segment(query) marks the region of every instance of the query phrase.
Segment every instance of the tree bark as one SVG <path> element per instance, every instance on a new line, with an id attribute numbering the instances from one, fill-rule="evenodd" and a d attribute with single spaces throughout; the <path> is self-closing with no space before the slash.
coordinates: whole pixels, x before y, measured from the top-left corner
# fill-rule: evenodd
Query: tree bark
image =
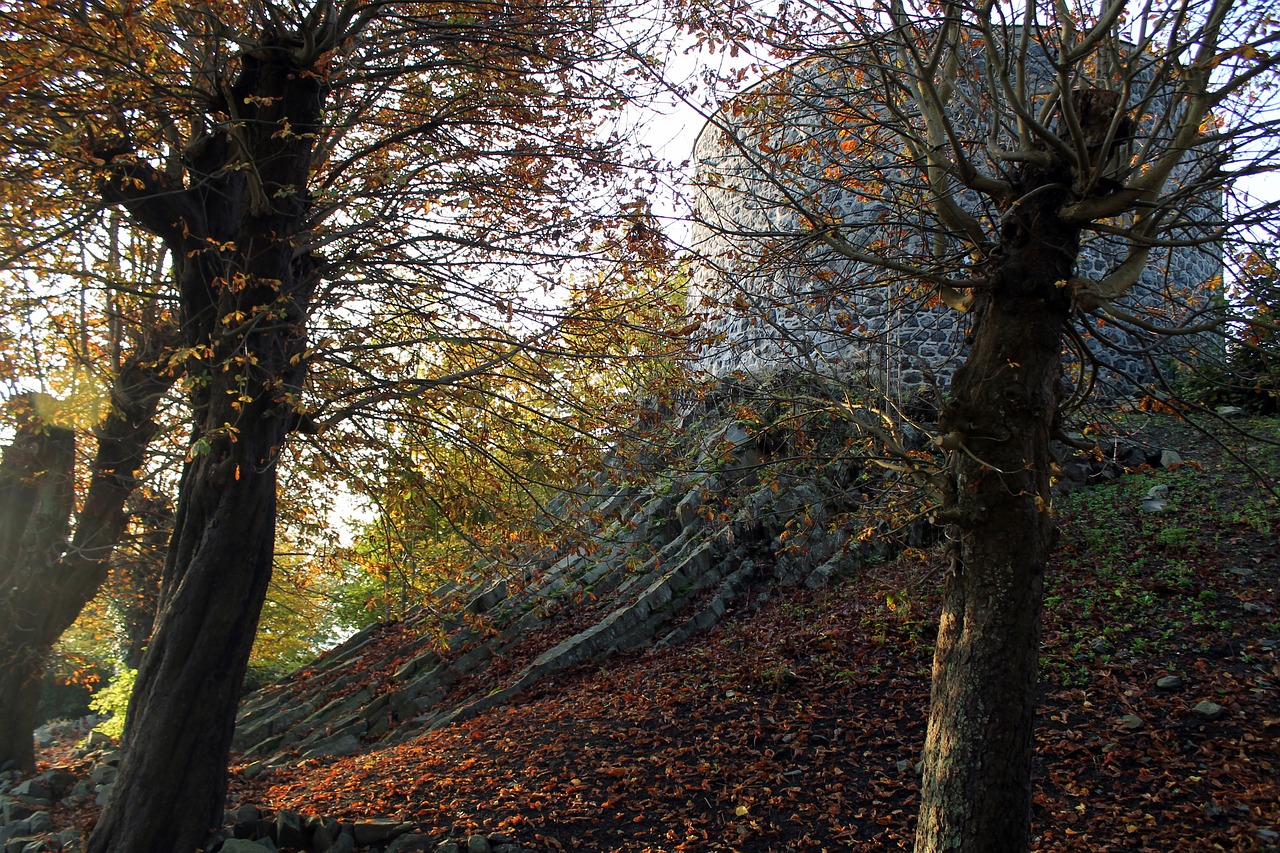
<path id="1" fill-rule="evenodd" d="M 4 664 L 0 669 L 0 766 L 13 766 L 26 771 L 34 768 L 33 730 L 43 669 L 43 655 L 40 644 L 44 608 L 49 605 L 48 595 L 32 602 L 23 594 L 28 587 L 46 583 L 65 546 L 70 517 L 74 503 L 74 473 L 75 438 L 72 430 L 51 424 L 53 400 L 43 395 L 26 395 L 13 401 L 19 407 L 17 435 L 0 462 L 0 659 Z"/>
<path id="2" fill-rule="evenodd" d="M 89 851 L 190 851 L 200 848 L 209 832 L 221 825 L 227 761 L 237 701 L 271 571 L 275 515 L 275 467 L 261 464 L 278 450 L 279 436 L 243 436 L 231 458 L 242 458 L 240 477 L 223 477 L 217 467 L 226 460 L 202 455 L 186 467 L 155 632 L 143 657 L 126 721 L 124 756 L 110 802 L 90 840 Z"/>
<path id="3" fill-rule="evenodd" d="M 1058 174 L 1026 174 L 1021 203 L 1008 212 L 992 288 L 978 300 L 971 350 L 952 382 L 952 398 L 939 419 L 944 445 L 951 450 L 951 493 L 942 517 L 953 524 L 957 541 L 946 583 L 935 657 L 916 851 L 1015 852 L 1029 849 L 1033 736 L 1044 571 L 1056 532 L 1047 505 L 1052 461 L 1050 442 L 1057 420 L 1062 343 L 1071 303 L 1062 283 L 1071 276 L 1079 245 L 1079 231 L 1060 223 L 1056 214 L 1070 185 Z"/>
<path id="4" fill-rule="evenodd" d="M 276 507 L 276 461 L 295 420 L 305 372 L 306 327 L 319 271 L 305 247 L 311 147 L 325 97 L 321 75 L 295 65 L 295 45 L 270 44 L 243 54 L 241 71 L 228 93 L 243 121 L 223 126 L 203 146 L 186 191 L 174 191 L 161 174 L 128 157 L 119 164 L 117 179 L 103 188 L 108 200 L 124 204 L 136 221 L 173 244 L 185 342 L 192 353 L 194 432 L 178 495 L 174 532 L 167 555 L 155 628 L 144 654 L 127 715 L 124 752 L 112 796 L 88 842 L 86 853 L 191 853 L 221 824 L 227 779 L 226 770 L 239 693 L 271 573 Z"/>

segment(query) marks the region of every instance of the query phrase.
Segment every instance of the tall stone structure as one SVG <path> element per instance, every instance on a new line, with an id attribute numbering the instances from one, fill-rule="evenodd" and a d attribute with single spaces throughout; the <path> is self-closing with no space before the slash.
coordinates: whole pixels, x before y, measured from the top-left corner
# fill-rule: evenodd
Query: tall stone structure
<path id="1" fill-rule="evenodd" d="M 970 262 L 930 208 L 924 183 L 893 143 L 892 134 L 874 131 L 875 106 L 864 92 L 880 84 L 855 47 L 783 68 L 721 110 L 704 128 L 695 144 L 697 221 L 692 238 L 695 258 L 688 305 L 705 335 L 696 366 L 712 376 L 759 380 L 781 372 L 818 373 L 901 397 L 944 389 L 964 350 L 969 318 L 945 306 L 933 286 L 841 256 L 820 241 L 818 231 L 828 226 L 856 249 L 877 249 L 908 261 L 914 252 L 957 252 L 956 269 Z M 1202 314 L 1221 285 L 1221 249 L 1204 238 L 1221 217 L 1220 199 L 1192 200 L 1186 208 L 1204 224 L 1186 228 L 1187 246 L 1155 250 L 1142 278 L 1125 300 L 1136 315 L 1157 307 L 1157 323 L 1170 326 Z M 1157 340 L 1130 329 L 1079 317 L 1079 344 L 1093 353 L 1103 394 L 1123 394 L 1152 379 L 1163 362 L 1187 350 L 1185 339 Z M 958 130 L 973 134 L 975 160 L 993 131 L 1008 133 L 981 103 L 980 88 L 959 81 L 949 114 Z M 1100 279 L 1123 257 L 1124 247 L 1116 237 L 1089 235 L 1077 265 L 1078 275 Z M 963 208 L 991 228 L 1000 215 L 973 192 L 956 196 Z M 890 186 L 863 178 L 866 171 L 894 178 Z M 975 52 L 971 80 L 983 74 L 983 57 Z M 1187 153 L 1182 174 L 1197 168 L 1195 151 Z M 1042 60 L 1038 71 L 1048 88 L 1051 70 Z M 1163 132 L 1137 122 L 1135 135 Z M 1086 374 L 1075 371 L 1068 383 L 1087 381 Z M 1079 351 L 1069 361 L 1081 364 Z"/>

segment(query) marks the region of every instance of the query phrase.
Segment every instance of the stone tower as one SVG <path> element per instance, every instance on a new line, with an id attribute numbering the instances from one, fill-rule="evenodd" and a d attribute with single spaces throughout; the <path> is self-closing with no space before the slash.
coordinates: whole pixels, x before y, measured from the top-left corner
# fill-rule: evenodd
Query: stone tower
<path id="1" fill-rule="evenodd" d="M 697 223 L 691 239 L 695 255 L 688 310 L 702 320 L 703 342 L 696 366 L 715 377 L 737 376 L 752 381 L 786 372 L 818 373 L 899 396 L 944 389 L 963 352 L 969 318 L 945 306 L 936 287 L 836 254 L 818 236 L 825 222 L 855 248 L 873 247 L 876 241 L 892 241 L 899 257 L 927 251 L 955 251 L 954 242 L 924 202 L 924 183 L 910 175 L 910 160 L 891 148 L 892 139 L 868 130 L 866 89 L 879 85 L 858 61 L 860 47 L 787 66 L 742 94 L 708 122 L 695 143 Z M 1140 282 L 1127 297 L 1130 308 L 1158 308 L 1162 326 L 1202 315 L 1221 285 L 1221 248 L 1203 240 L 1207 225 L 1188 228 L 1188 246 L 1155 249 Z M 1070 355 L 1069 384 L 1098 383 L 1103 394 L 1125 394 L 1149 380 L 1186 343 L 1149 339 L 1140 330 L 1081 316 L 1077 324 L 1078 350 Z M 967 88 L 962 80 L 948 112 L 956 128 L 971 132 L 979 143 L 1003 129 L 979 104 L 978 86 Z M 1101 276 L 1124 256 L 1124 245 L 1117 239 L 1094 233 L 1086 238 L 1076 269 L 1081 276 Z M 1000 212 L 984 208 L 980 196 L 959 193 L 959 203 L 992 231 Z M 1205 223 L 1220 220 L 1221 203 L 1215 198 L 1188 205 Z M 867 163 L 877 174 L 894 176 L 896 187 L 858 179 Z M 983 58 L 975 53 L 971 75 L 982 75 Z M 1098 364 L 1096 376 L 1079 370 L 1082 362 Z M 864 119 L 841 126 L 841 116 L 859 114 Z M 1191 151 L 1184 172 L 1196 167 Z M 1093 355 L 1081 359 L 1080 346 Z"/>

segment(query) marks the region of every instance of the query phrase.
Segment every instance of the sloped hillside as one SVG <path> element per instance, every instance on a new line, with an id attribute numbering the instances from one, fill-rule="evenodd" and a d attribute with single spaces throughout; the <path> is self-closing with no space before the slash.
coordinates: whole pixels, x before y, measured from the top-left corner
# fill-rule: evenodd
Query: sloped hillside
<path id="1" fill-rule="evenodd" d="M 831 414 L 834 402 L 821 386 L 806 403 L 781 402 L 770 390 L 722 386 L 718 393 L 679 413 L 655 413 L 588 491 L 556 499 L 543 522 L 563 531 L 560 547 L 528 554 L 508 564 L 480 564 L 472 578 L 441 588 L 423 608 L 400 623 L 370 627 L 290 678 L 250 696 L 239 717 L 236 742 L 247 760 L 270 766 L 297 760 L 351 754 L 374 742 L 395 744 L 509 702 L 554 673 L 630 649 L 671 647 L 716 625 L 730 609 L 776 588 L 821 587 L 889 554 L 903 538 L 878 535 L 911 521 L 870 521 L 865 506 L 886 510 L 897 480 L 867 458 L 857 431 Z M 671 443 L 655 445 L 659 434 Z"/>
<path id="2" fill-rule="evenodd" d="M 918 792 L 917 765 L 927 704 L 935 583 L 946 562 L 940 549 L 913 549 L 823 587 L 795 586 L 767 600 L 743 596 L 714 630 L 663 648 L 636 648 L 550 672 L 518 695 L 434 731 L 406 726 L 342 759 L 292 756 L 269 767 L 241 764 L 235 801 L 353 821 L 378 816 L 412 831 L 398 849 L 467 849 L 468 840 L 533 850 L 630 851 L 812 851 L 908 849 Z M 1186 460 L 1170 471 L 1145 467 L 1108 483 L 1060 497 L 1064 543 L 1051 571 L 1036 770 L 1036 847 L 1040 850 L 1274 850 L 1280 837 L 1280 689 L 1277 532 L 1280 520 L 1274 500 L 1250 487 L 1217 446 L 1183 433 L 1170 438 Z M 1153 486 L 1167 486 L 1167 504 L 1157 512 L 1143 505 Z M 381 648 L 395 631 L 385 627 L 365 648 Z M 1263 445 L 1244 444 L 1255 462 L 1270 451 Z M 570 630 L 546 627 L 548 647 Z"/>
<path id="3" fill-rule="evenodd" d="M 730 395 L 682 417 L 683 442 L 669 449 L 648 445 L 616 466 L 642 475 L 606 477 L 556 510 L 577 532 L 560 547 L 509 566 L 491 565 L 408 620 L 371 627 L 288 679 L 247 698 L 242 714 L 225 837 L 209 849 L 235 853 L 277 848 L 332 853 L 587 851 L 877 851 L 910 848 L 929 686 L 937 584 L 947 557 L 921 530 L 896 553 L 857 510 L 873 504 L 887 527 L 906 495 L 868 459 L 855 434 L 820 416 Z M 1048 581 L 1035 785 L 1036 850 L 1267 851 L 1280 847 L 1280 513 L 1274 496 L 1253 486 L 1227 448 L 1280 481 L 1277 447 L 1227 429 L 1220 444 L 1171 422 L 1148 422 L 1147 441 L 1064 463 L 1063 473 L 1094 483 L 1056 496 L 1063 536 Z M 71 753 L 52 744 L 37 779 L 0 781 L 11 802 L 37 811 L 0 827 L 8 846 L 41 826 L 69 850 L 110 786 L 112 752 L 94 748 Z M 28 804 L 42 778 L 66 788 Z M 1249 429 L 1280 438 L 1280 421 L 1250 422 Z"/>

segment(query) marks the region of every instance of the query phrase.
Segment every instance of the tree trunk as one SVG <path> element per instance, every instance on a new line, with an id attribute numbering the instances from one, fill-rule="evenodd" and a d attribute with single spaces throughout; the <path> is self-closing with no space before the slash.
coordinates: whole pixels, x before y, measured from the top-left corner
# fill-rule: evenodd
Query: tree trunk
<path id="1" fill-rule="evenodd" d="M 184 852 L 200 848 L 209 832 L 221 825 L 226 769 L 239 693 L 271 571 L 274 537 L 276 476 L 274 466 L 242 463 L 239 476 L 217 470 L 225 460 L 209 456 L 195 458 L 185 469 L 156 628 L 143 658 L 127 715 L 123 759 L 110 802 L 90 840 L 89 851 Z M 271 459 L 281 437 L 242 436 L 235 446 L 244 459 Z"/>
<path id="2" fill-rule="evenodd" d="M 1047 503 L 1052 459 L 1050 441 L 1057 422 L 1062 340 L 1071 305 L 1061 283 L 1070 277 L 1079 245 L 1078 231 L 1059 222 L 1056 214 L 1065 194 L 1044 185 L 1063 183 L 1046 175 L 1032 175 L 1023 193 L 1024 202 L 1008 213 L 992 291 L 979 297 L 970 354 L 952 382 L 952 400 L 942 410 L 943 445 L 952 451 L 951 493 L 942 517 L 955 525 L 958 540 L 945 584 L 935 660 L 916 851 L 1016 852 L 1029 849 L 1033 736 L 1044 571 L 1055 534 Z"/>
<path id="3" fill-rule="evenodd" d="M 4 700 L 0 705 L 0 759 L 0 771 L 16 769 L 31 773 L 35 768 L 33 731 L 37 717 L 44 661 L 24 656 L 0 668 L 0 691 L 3 691 Z M 6 636 L 0 643 L 9 642 Z"/>
<path id="4" fill-rule="evenodd" d="M 183 334 L 192 356 L 194 432 L 178 495 L 174 532 L 167 555 L 155 628 L 142 660 L 127 716 L 123 756 L 112 796 L 88 842 L 86 853 L 192 853 L 221 825 L 227 779 L 226 768 L 239 693 L 271 573 L 276 509 L 276 461 L 295 421 L 305 373 L 306 326 L 319 271 L 306 248 L 307 188 L 313 135 L 323 106 L 323 75 L 294 65 L 295 46 L 272 43 L 242 54 L 242 68 L 229 93 L 243 119 L 203 142 L 186 191 L 175 191 L 163 174 L 129 157 L 116 163 L 118 177 L 103 188 L 108 200 L 124 204 L 137 222 L 172 244 L 183 315 Z"/>
<path id="5" fill-rule="evenodd" d="M 30 734 L 35 725 L 40 682 L 51 647 L 97 593 L 107 574 L 107 562 L 127 523 L 124 504 L 137 485 L 148 447 L 158 428 L 153 420 L 163 395 L 173 386 L 174 375 L 158 363 L 171 342 L 172 330 L 159 325 L 147 331 L 136 352 L 122 366 L 112 384 L 110 414 L 96 430 L 98 445 L 84 502 L 68 549 L 65 533 L 74 495 L 69 490 L 55 548 L 51 541 L 38 553 L 28 551 L 16 559 L 6 550 L 0 575 L 0 609 L 12 615 L 0 623 L 0 660 L 4 674 L 0 678 L 0 765 L 11 760 L 29 770 L 34 762 Z M 30 497 L 5 485 L 2 500 L 29 503 Z M 31 684 L 27 689 L 9 689 L 16 684 Z M 66 429 L 68 444 L 74 440 Z M 6 526 L 12 516 L 6 511 Z"/>
<path id="6" fill-rule="evenodd" d="M 17 435 L 0 462 L 0 662 L 0 766 L 13 766 L 26 771 L 34 769 L 33 729 L 39 697 L 44 655 L 39 643 L 43 607 L 50 604 L 48 595 L 33 602 L 22 594 L 27 586 L 47 578 L 66 544 L 69 521 L 74 503 L 74 476 L 75 434 L 69 429 L 51 425 L 53 400 L 43 395 L 27 395 L 13 401 L 19 407 Z"/>

